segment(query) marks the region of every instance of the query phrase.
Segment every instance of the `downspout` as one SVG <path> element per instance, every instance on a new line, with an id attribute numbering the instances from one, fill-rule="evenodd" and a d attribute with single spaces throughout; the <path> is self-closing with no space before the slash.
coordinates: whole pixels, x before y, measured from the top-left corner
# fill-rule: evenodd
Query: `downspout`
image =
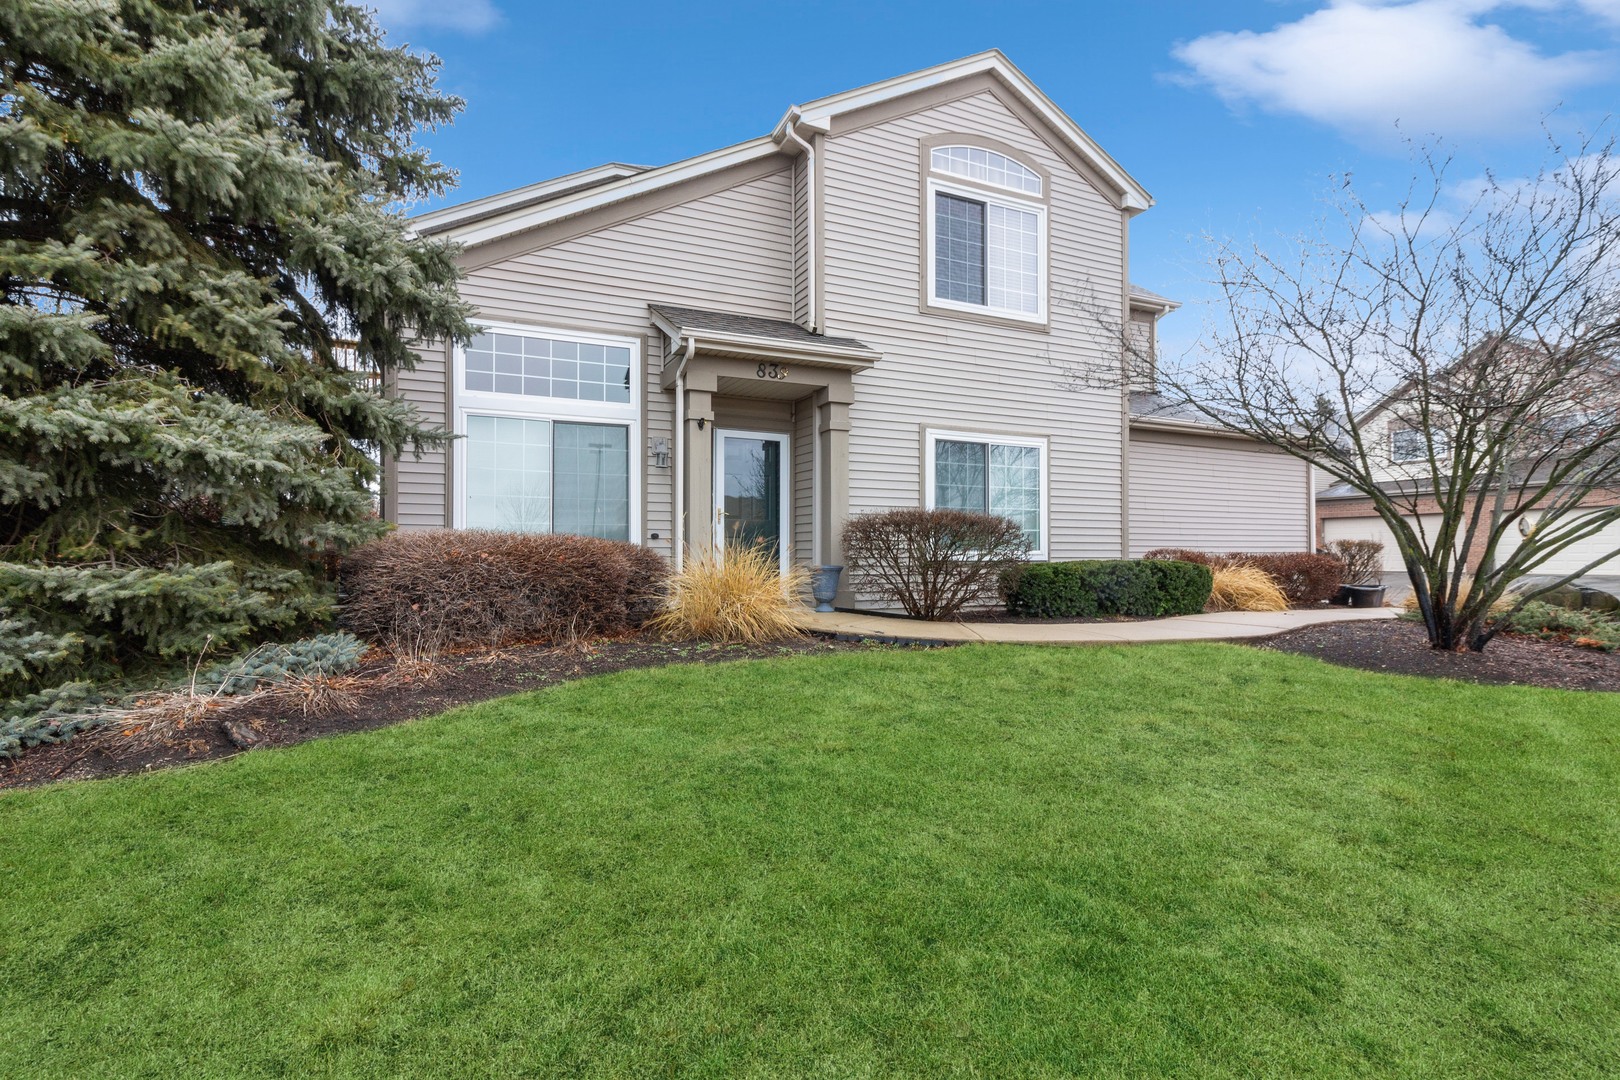
<path id="1" fill-rule="evenodd" d="M 1308 504 L 1308 528 L 1309 544 L 1307 550 L 1313 553 L 1318 552 L 1323 539 L 1320 533 L 1317 517 L 1316 498 L 1316 491 L 1314 479 L 1315 466 L 1307 461 L 1306 473 Z"/>
<path id="2" fill-rule="evenodd" d="M 807 329 L 812 333 L 820 332 L 818 313 L 818 298 L 816 289 L 818 252 L 817 247 L 815 214 L 816 200 L 816 159 L 813 144 L 800 136 L 795 129 L 801 115 L 797 106 L 790 106 L 784 125 L 785 137 L 796 143 L 804 150 L 806 173 L 806 219 Z"/>
<path id="3" fill-rule="evenodd" d="M 675 450 L 674 483 L 672 493 L 672 508 L 675 527 L 673 539 L 673 563 L 675 572 L 679 574 L 683 570 L 685 539 L 685 369 L 695 351 L 695 337 L 688 336 L 685 340 L 685 347 L 680 360 L 675 385 L 676 398 L 675 421 Z"/>

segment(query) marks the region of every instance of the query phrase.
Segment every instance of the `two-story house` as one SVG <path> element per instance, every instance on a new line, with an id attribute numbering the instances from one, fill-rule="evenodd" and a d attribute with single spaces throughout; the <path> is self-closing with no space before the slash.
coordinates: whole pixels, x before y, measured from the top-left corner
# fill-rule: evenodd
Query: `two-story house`
<path id="1" fill-rule="evenodd" d="M 390 462 L 382 509 L 400 527 L 464 527 L 576 532 L 643 542 L 676 560 L 726 534 L 774 544 L 784 562 L 839 563 L 841 526 L 851 514 L 903 506 L 962 507 L 1010 515 L 1024 527 L 1035 559 L 1120 557 L 1163 545 L 1303 551 L 1312 544 L 1310 475 L 1298 461 L 1183 419 L 1134 415 L 1117 337 L 1099 331 L 1098 313 L 1147 337 L 1175 303 L 1129 283 L 1130 223 L 1153 204 L 1147 191 L 999 52 L 993 51 L 789 108 L 768 135 L 658 168 L 611 164 L 423 215 L 415 227 L 462 244 L 463 288 L 485 330 L 467 348 L 428 347 L 394 388 L 460 437 L 449 452 Z M 1072 379 L 1076 369 L 1120 376 Z"/>

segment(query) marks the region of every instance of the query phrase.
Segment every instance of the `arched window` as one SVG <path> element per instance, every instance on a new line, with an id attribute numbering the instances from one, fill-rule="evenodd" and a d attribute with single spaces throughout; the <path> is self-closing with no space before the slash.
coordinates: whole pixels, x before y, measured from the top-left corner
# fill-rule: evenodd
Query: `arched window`
<path id="1" fill-rule="evenodd" d="M 1041 175 L 1003 153 L 970 145 L 946 145 L 930 150 L 927 190 L 928 251 L 926 256 L 928 305 L 933 308 L 1039 322 L 1046 318 L 1046 208 Z"/>
<path id="2" fill-rule="evenodd" d="M 1038 196 L 1042 194 L 1043 187 L 1040 176 L 1020 163 L 998 152 L 977 147 L 961 145 L 934 148 L 930 164 L 933 170 L 951 174 L 972 180 Z"/>

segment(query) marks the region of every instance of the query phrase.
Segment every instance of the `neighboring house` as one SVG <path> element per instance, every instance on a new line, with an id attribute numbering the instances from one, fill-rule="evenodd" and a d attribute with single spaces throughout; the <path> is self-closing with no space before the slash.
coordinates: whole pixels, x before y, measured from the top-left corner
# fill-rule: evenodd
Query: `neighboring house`
<path id="1" fill-rule="evenodd" d="M 841 526 L 849 515 L 904 506 L 953 506 L 1005 513 L 1023 525 L 1035 559 L 1115 557 L 1165 545 L 1300 551 L 1311 543 L 1310 482 L 1305 465 L 1183 418 L 1139 415 L 1133 401 L 1151 394 L 1152 371 L 1125 372 L 1119 348 L 1099 336 L 1094 314 L 1062 299 L 1089 290 L 1110 316 L 1150 339 L 1174 302 L 1129 285 L 1129 224 L 1153 202 L 1143 187 L 995 50 L 791 108 L 769 135 L 656 169 L 612 164 L 420 216 L 417 230 L 461 243 L 465 295 L 486 330 L 467 349 L 427 348 L 394 388 L 460 437 L 451 451 L 391 462 L 383 513 L 402 527 L 486 527 L 579 532 L 639 541 L 675 558 L 725 535 L 761 540 L 801 563 L 839 563 Z M 1077 368 L 1116 375 L 1087 389 L 1063 378 Z"/>
<path id="2" fill-rule="evenodd" d="M 1397 505 L 1411 513 L 1423 535 L 1433 535 L 1443 521 L 1439 506 L 1430 493 L 1432 481 L 1428 439 L 1410 414 L 1414 408 L 1409 382 L 1390 393 L 1358 419 L 1358 427 L 1367 441 L 1374 466 L 1374 478 L 1385 492 L 1398 497 Z M 1370 498 L 1348 484 L 1328 482 L 1316 494 L 1317 533 L 1320 544 L 1347 539 L 1369 539 L 1381 542 L 1387 579 L 1398 585 L 1405 577 L 1405 569 L 1394 535 L 1378 515 Z M 1532 577 L 1561 577 L 1578 572 L 1607 554 L 1620 550 L 1620 522 L 1616 522 L 1554 555 L 1533 570 Z M 1612 592 L 1620 582 L 1620 560 L 1617 556 L 1583 575 L 1581 581 Z M 1620 491 L 1594 491 L 1578 503 L 1581 513 L 1590 513 L 1620 505 Z M 1483 556 L 1487 538 L 1482 527 L 1469 550 L 1460 553 L 1466 566 L 1475 566 Z M 1448 459 L 1447 437 L 1439 424 L 1433 424 L 1439 468 L 1445 470 Z M 1513 529 L 1497 552 L 1498 562 L 1512 554 L 1520 542 L 1522 532 Z M 1521 522 L 1521 528 L 1534 528 L 1534 511 Z M 1472 514 L 1472 498 L 1466 508 Z"/>

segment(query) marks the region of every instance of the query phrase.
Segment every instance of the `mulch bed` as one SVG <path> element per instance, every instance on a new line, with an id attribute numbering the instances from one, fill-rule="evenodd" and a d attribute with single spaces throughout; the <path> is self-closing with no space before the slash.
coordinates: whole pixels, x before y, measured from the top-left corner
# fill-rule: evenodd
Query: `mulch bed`
<path id="1" fill-rule="evenodd" d="M 1519 635 L 1499 634 L 1482 653 L 1450 653 L 1430 648 L 1421 625 L 1404 620 L 1333 623 L 1307 627 L 1255 643 L 1259 647 L 1317 657 L 1333 664 L 1379 672 L 1446 678 L 1484 684 L 1515 685 L 1591 691 L 1620 691 L 1620 655 Z"/>
<path id="2" fill-rule="evenodd" d="M 790 655 L 829 653 L 882 646 L 808 637 L 758 645 L 659 642 L 641 638 L 600 640 L 577 646 L 522 646 L 489 653 L 453 656 L 440 661 L 428 676 L 390 673 L 391 660 L 369 660 L 356 672 L 358 688 L 338 707 L 308 714 L 286 701 L 262 695 L 219 709 L 219 719 L 247 725 L 261 739 L 255 748 L 287 746 L 322 736 L 369 730 L 436 713 L 461 705 L 604 673 L 679 663 L 712 663 Z M 36 747 L 12 761 L 0 760 L 0 790 L 70 780 L 103 778 L 228 757 L 244 752 L 228 738 L 212 713 L 205 720 L 154 746 L 105 727 L 66 743 Z"/>

